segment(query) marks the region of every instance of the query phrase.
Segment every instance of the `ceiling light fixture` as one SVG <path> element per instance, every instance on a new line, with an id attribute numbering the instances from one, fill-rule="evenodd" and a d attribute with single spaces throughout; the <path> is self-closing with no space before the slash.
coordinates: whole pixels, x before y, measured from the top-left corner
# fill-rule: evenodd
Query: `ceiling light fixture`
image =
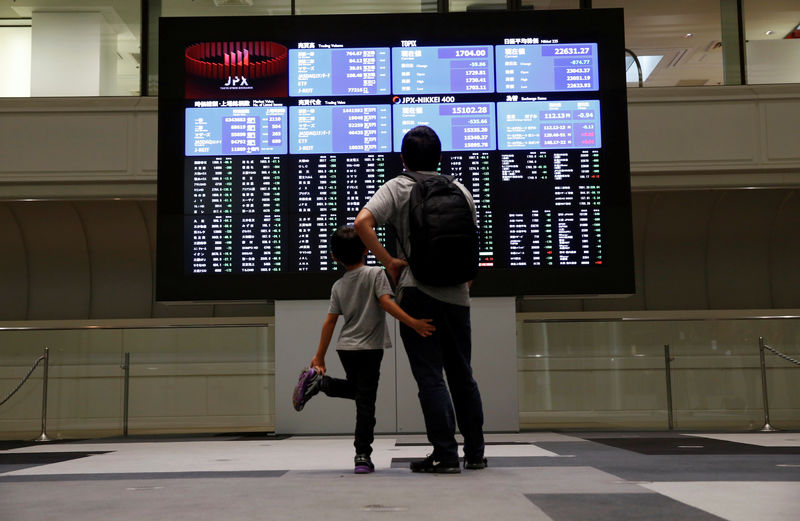
<path id="1" fill-rule="evenodd" d="M 685 38 L 691 38 L 695 35 L 692 33 L 687 33 L 682 37 Z"/>
<path id="2" fill-rule="evenodd" d="M 767 35 L 771 35 L 774 34 L 774 31 L 772 30 L 768 30 L 764 33 Z"/>

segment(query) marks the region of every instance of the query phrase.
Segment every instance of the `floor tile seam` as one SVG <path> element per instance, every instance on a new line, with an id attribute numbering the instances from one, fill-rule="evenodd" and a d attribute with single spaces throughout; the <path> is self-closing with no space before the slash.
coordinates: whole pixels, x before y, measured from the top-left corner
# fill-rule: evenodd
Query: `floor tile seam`
<path id="1" fill-rule="evenodd" d="M 287 474 L 290 470 L 261 470 L 257 471 L 204 471 L 182 472 L 144 472 L 122 473 L 82 473 L 60 474 L 36 474 L 0 475 L 0 483 L 27 482 L 74 481 L 128 480 L 190 479 L 241 478 L 278 478 Z"/>

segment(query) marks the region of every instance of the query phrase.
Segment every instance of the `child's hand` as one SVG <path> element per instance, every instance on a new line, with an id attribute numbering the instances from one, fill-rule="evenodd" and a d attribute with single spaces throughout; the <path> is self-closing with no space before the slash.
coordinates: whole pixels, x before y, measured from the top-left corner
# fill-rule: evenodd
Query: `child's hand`
<path id="1" fill-rule="evenodd" d="M 431 336 L 436 329 L 432 323 L 432 319 L 416 319 L 412 322 L 414 322 L 413 328 L 420 336 L 425 337 Z"/>
<path id="2" fill-rule="evenodd" d="M 314 369 L 322 375 L 324 376 L 326 371 L 325 360 L 317 356 L 315 356 L 312 360 L 309 366 Z"/>

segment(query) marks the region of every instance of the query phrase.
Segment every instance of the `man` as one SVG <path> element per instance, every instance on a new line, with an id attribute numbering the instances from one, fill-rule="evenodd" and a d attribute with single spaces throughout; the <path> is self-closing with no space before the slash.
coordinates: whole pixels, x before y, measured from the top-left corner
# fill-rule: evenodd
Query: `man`
<path id="1" fill-rule="evenodd" d="M 436 329 L 433 335 L 423 338 L 402 324 L 401 335 L 418 388 L 428 438 L 433 446 L 433 452 L 426 459 L 410 463 L 413 472 L 460 473 L 455 432 L 456 423 L 464 438 L 464 467 L 468 469 L 485 469 L 482 402 L 477 384 L 472 376 L 469 283 L 447 286 L 424 285 L 415 279 L 405 259 L 393 257 L 380 242 L 374 228 L 388 222 L 395 228 L 402 252 L 410 256 L 409 223 L 409 203 L 411 191 L 417 181 L 401 174 L 385 183 L 357 215 L 355 229 L 365 245 L 386 268 L 397 288 L 398 301 L 407 314 L 432 318 Z M 401 156 L 406 170 L 426 175 L 438 175 L 436 171 L 441 158 L 441 143 L 435 132 L 427 126 L 418 126 L 408 132 L 402 141 Z M 458 182 L 469 203 L 476 223 L 474 203 L 468 191 Z M 447 258 L 436 260 L 447 264 Z M 447 376 L 447 385 L 443 376 L 443 369 Z"/>

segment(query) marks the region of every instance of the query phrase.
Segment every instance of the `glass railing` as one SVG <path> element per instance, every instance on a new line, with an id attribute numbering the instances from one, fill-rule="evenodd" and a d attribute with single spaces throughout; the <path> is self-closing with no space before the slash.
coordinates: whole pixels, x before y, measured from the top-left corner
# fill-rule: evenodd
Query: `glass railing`
<path id="1" fill-rule="evenodd" d="M 800 316 L 714 317 L 712 313 L 694 314 L 663 320 L 644 313 L 635 318 L 627 317 L 587 319 L 578 314 L 569 319 L 530 314 L 519 314 L 518 349 L 521 428 L 654 429 L 698 430 L 760 430 L 764 425 L 767 411 L 772 426 L 781 429 L 800 428 L 800 367 L 791 361 L 800 359 Z M 764 410 L 759 343 L 759 337 L 789 360 L 767 350 L 765 357 L 765 374 L 769 400 L 769 411 Z"/>
<path id="2" fill-rule="evenodd" d="M 642 312 L 635 315 L 518 313 L 518 367 L 520 428 L 529 429 L 656 430 L 761 430 L 767 422 L 781 431 L 800 427 L 800 313 L 754 316 L 711 313 Z M 43 429 L 50 438 L 96 437 L 156 433 L 274 431 L 275 419 L 275 359 L 273 318 L 183 320 L 167 323 L 153 321 L 67 326 L 26 325 L 0 328 L 0 401 L 17 386 L 47 346 L 49 355 L 46 428 L 42 429 L 43 367 L 36 368 L 27 382 L 0 408 L 0 439 L 35 439 Z M 767 347 L 761 370 L 759 337 Z M 125 370 L 125 354 L 130 356 L 129 371 Z M 766 411 L 763 388 L 769 392 Z"/>
<path id="3" fill-rule="evenodd" d="M 94 437 L 144 433 L 274 431 L 274 329 L 263 319 L 207 319 L 195 320 L 170 320 L 169 326 L 158 320 L 114 325 L 110 320 L 104 325 L 0 327 L 0 401 L 15 388 L 47 347 L 49 355 L 45 428 L 41 427 L 44 368 L 34 370 L 29 380 L 0 407 L 0 439 L 34 439 L 43 429 L 50 438 Z M 125 368 L 126 353 L 130 368 Z"/>

